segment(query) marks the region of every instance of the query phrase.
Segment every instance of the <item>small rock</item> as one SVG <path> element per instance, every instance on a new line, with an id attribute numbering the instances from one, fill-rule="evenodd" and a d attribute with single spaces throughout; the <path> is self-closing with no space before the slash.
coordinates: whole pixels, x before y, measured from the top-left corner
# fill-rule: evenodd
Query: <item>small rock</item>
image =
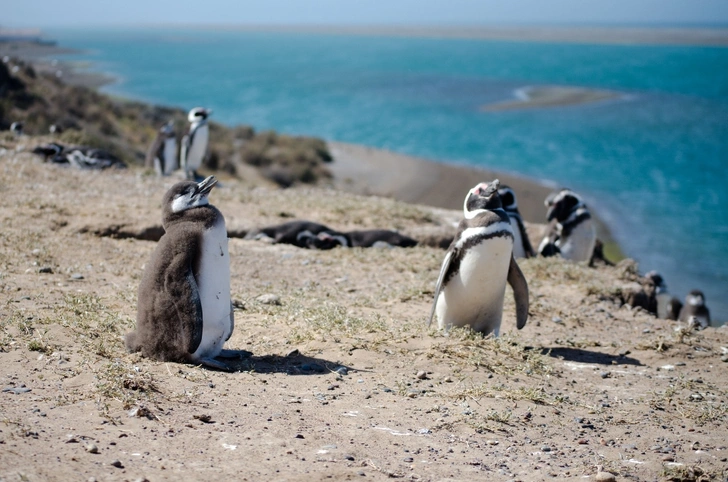
<path id="1" fill-rule="evenodd" d="M 427 378 L 427 374 L 425 371 L 421 370 L 417 372 L 416 377 L 418 379 L 423 380 Z"/>
<path id="2" fill-rule="evenodd" d="M 44 266 L 44 267 L 39 268 L 38 272 L 44 274 L 53 274 L 53 270 L 52 268 L 48 266 Z"/>
<path id="3" fill-rule="evenodd" d="M 109 464 L 112 466 L 119 468 L 123 468 L 123 465 L 120 460 L 114 460 Z"/>
<path id="4" fill-rule="evenodd" d="M 666 455 L 662 457 L 662 461 L 669 462 L 674 462 L 675 458 L 673 455 Z"/>
<path id="5" fill-rule="evenodd" d="M 2 389 L 2 392 L 7 392 L 12 393 L 17 395 L 29 392 L 33 389 L 28 388 L 23 385 L 19 387 L 7 387 Z"/>
<path id="6" fill-rule="evenodd" d="M 550 452 L 552 447 L 545 445 L 541 447 L 541 451 L 544 452 Z"/>
<path id="7" fill-rule="evenodd" d="M 83 280 L 84 278 L 84 276 L 82 274 L 78 273 L 73 273 L 70 278 L 73 280 Z"/>
<path id="8" fill-rule="evenodd" d="M 272 294 L 265 294 L 256 298 L 256 302 L 257 301 L 262 304 L 271 305 L 280 305 L 281 303 L 280 298 L 278 295 Z"/>
<path id="9" fill-rule="evenodd" d="M 444 382 L 449 383 L 450 383 L 454 380 L 449 376 L 448 376 L 444 378 Z"/>
<path id="10" fill-rule="evenodd" d="M 303 439 L 305 438 L 304 435 L 300 434 L 296 434 L 294 438 L 299 439 Z"/>
<path id="11" fill-rule="evenodd" d="M 344 459 L 350 461 L 354 461 L 355 459 L 353 455 L 347 454 L 345 456 L 344 454 Z"/>
<path id="12" fill-rule="evenodd" d="M 193 415 L 193 418 L 199 420 L 204 423 L 215 423 L 212 420 L 211 416 L 207 414 L 202 414 L 200 415 Z"/>
<path id="13" fill-rule="evenodd" d="M 552 320 L 553 322 L 559 324 L 563 323 L 563 319 L 557 316 L 555 317 L 553 317 Z"/>
<path id="14" fill-rule="evenodd" d="M 582 438 L 578 440 L 578 444 L 582 445 L 586 445 L 588 444 L 588 440 Z"/>
<path id="15" fill-rule="evenodd" d="M 603 471 L 601 471 L 596 474 L 595 479 L 596 482 L 616 482 L 616 477 L 612 473 Z"/>
<path id="16" fill-rule="evenodd" d="M 406 457 L 402 460 L 407 463 L 411 463 L 415 460 L 411 457 Z"/>
<path id="17" fill-rule="evenodd" d="M 600 376 L 602 379 L 610 378 L 611 376 L 611 372 L 602 372 L 601 371 Z"/>
<path id="18" fill-rule="evenodd" d="M 99 453 L 99 449 L 98 448 L 95 444 L 91 443 L 85 445 L 85 450 L 90 453 L 94 454 L 98 454 Z"/>

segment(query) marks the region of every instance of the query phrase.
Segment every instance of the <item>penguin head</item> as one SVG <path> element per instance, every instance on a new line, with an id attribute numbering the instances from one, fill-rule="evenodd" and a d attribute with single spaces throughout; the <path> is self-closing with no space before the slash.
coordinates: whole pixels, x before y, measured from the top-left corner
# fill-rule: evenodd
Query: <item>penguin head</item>
<path id="1" fill-rule="evenodd" d="M 515 193 L 509 186 L 503 185 L 498 189 L 498 193 L 501 199 L 502 205 L 506 211 L 510 211 L 517 212 L 518 208 Z"/>
<path id="2" fill-rule="evenodd" d="M 657 271 L 653 270 L 645 274 L 645 278 L 653 283 L 656 289 L 656 293 L 659 294 L 666 291 L 667 287 L 661 275 Z"/>
<path id="3" fill-rule="evenodd" d="M 693 306 L 703 306 L 705 302 L 705 298 L 703 293 L 699 290 L 692 290 L 686 297 L 686 304 Z"/>
<path id="4" fill-rule="evenodd" d="M 170 137 L 174 135 L 174 122 L 175 121 L 171 120 L 166 123 L 160 128 L 160 133 L 167 137 Z"/>
<path id="5" fill-rule="evenodd" d="M 502 203 L 498 191 L 500 184 L 500 180 L 496 179 L 489 183 L 487 182 L 480 183 L 470 190 L 465 198 L 463 207 L 464 215 L 467 219 L 472 219 L 479 211 L 486 210 L 502 209 Z"/>
<path id="6" fill-rule="evenodd" d="M 202 107 L 195 107 L 189 111 L 188 116 L 188 120 L 190 123 L 199 122 L 206 119 L 213 112 L 211 109 L 207 109 Z"/>
<path id="7" fill-rule="evenodd" d="M 183 181 L 175 184 L 168 190 L 163 199 L 163 224 L 165 225 L 173 218 L 180 215 L 186 211 L 209 205 L 208 196 L 213 187 L 217 184 L 217 180 L 214 176 L 210 176 L 199 183 L 191 181 Z"/>
<path id="8" fill-rule="evenodd" d="M 547 208 L 547 220 L 550 221 L 555 219 L 559 222 L 564 221 L 570 216 L 570 214 L 581 207 L 586 207 L 579 195 L 569 189 L 564 188 L 557 192 L 550 194 L 545 201 L 545 205 Z"/>

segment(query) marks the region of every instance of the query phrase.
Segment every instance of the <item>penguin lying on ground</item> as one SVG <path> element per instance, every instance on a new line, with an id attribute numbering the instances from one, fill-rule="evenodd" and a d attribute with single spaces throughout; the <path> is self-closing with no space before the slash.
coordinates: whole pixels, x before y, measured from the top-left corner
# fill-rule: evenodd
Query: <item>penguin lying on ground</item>
<path id="1" fill-rule="evenodd" d="M 710 314 L 705 302 L 704 294 L 699 290 L 693 290 L 685 297 L 685 303 L 682 307 L 679 314 L 679 320 L 687 322 L 691 317 L 695 317 L 701 328 L 711 326 Z"/>
<path id="2" fill-rule="evenodd" d="M 43 157 L 45 162 L 51 162 L 56 164 L 69 165 L 78 169 L 99 170 L 110 168 L 126 168 L 126 164 L 117 157 L 105 150 L 86 146 L 65 146 L 56 142 L 52 142 L 47 144 L 36 146 L 32 152 Z"/>
<path id="3" fill-rule="evenodd" d="M 548 196 L 544 202 L 548 209 L 547 218 L 548 222 L 557 221 L 551 224 L 538 249 L 539 254 L 545 256 L 557 252 L 565 259 L 579 262 L 591 260 L 596 241 L 596 232 L 588 209 L 579 195 L 568 189 L 562 189 Z"/>
<path id="4" fill-rule="evenodd" d="M 257 230 L 250 233 L 246 238 L 251 239 L 263 239 L 267 238 L 272 239 L 274 243 L 291 244 L 303 248 L 308 248 L 312 239 L 322 232 L 335 232 L 332 229 L 322 224 L 303 220 L 296 220 L 272 226 L 265 227 Z"/>
<path id="5" fill-rule="evenodd" d="M 338 246 L 347 247 L 360 247 L 364 248 L 377 247 L 413 247 L 417 245 L 417 241 L 414 239 L 391 230 L 359 230 L 357 231 L 340 232 L 330 231 L 322 231 L 315 237 L 307 239 L 307 247 L 320 250 L 331 249 Z"/>
<path id="6" fill-rule="evenodd" d="M 142 355 L 158 360 L 193 363 L 228 371 L 228 366 L 215 357 L 237 357 L 240 353 L 221 349 L 234 330 L 234 318 L 230 292 L 230 265 L 227 234 L 223 214 L 208 202 L 208 195 L 218 181 L 211 176 L 198 184 L 191 181 L 178 182 L 163 197 L 162 220 L 165 231 L 145 268 L 139 288 L 137 322 L 136 330 L 126 334 L 126 347 L 131 352 L 141 351 Z"/>
<path id="7" fill-rule="evenodd" d="M 514 241 L 513 254 L 516 259 L 534 257 L 535 252 L 531 244 L 524 224 L 519 211 L 516 198 L 515 193 L 510 187 L 504 185 L 499 188 L 498 192 L 504 209 L 508 215 L 513 229 L 514 237 Z"/>
<path id="8" fill-rule="evenodd" d="M 470 190 L 464 201 L 464 219 L 459 223 L 458 232 L 444 259 L 436 285 L 433 306 L 428 323 L 437 315 L 439 328 L 444 329 L 454 326 L 469 326 L 475 331 L 498 336 L 501 323 L 506 281 L 513 287 L 516 309 L 517 328 L 521 330 L 525 326 L 528 316 L 529 299 L 527 283 L 513 256 L 513 229 L 498 194 L 499 179 L 492 182 L 479 184 Z"/>

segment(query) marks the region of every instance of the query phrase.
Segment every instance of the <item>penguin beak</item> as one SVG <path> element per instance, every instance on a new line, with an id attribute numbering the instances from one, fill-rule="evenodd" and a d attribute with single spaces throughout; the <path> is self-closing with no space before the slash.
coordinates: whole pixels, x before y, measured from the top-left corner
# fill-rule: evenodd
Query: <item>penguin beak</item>
<path id="1" fill-rule="evenodd" d="M 195 196 L 202 198 L 207 196 L 215 185 L 219 182 L 214 176 L 209 176 L 198 184 L 196 189 Z"/>

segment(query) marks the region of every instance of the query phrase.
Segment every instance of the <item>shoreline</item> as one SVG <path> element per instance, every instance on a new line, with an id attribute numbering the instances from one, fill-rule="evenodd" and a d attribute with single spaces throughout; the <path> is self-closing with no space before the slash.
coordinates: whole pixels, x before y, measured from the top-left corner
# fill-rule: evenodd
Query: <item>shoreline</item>
<path id="1" fill-rule="evenodd" d="M 516 193 L 519 210 L 525 222 L 537 224 L 546 224 L 544 200 L 551 192 L 563 186 L 492 169 L 458 164 L 449 164 L 371 147 L 334 141 L 326 141 L 334 161 L 328 166 L 333 175 L 333 184 L 336 189 L 363 195 L 374 195 L 392 198 L 403 202 L 461 211 L 465 194 L 478 182 L 498 178 L 502 184 L 510 186 Z M 606 223 L 593 206 L 589 206 L 596 225 L 597 235 L 605 245 L 610 260 L 617 261 L 625 256 Z"/>

